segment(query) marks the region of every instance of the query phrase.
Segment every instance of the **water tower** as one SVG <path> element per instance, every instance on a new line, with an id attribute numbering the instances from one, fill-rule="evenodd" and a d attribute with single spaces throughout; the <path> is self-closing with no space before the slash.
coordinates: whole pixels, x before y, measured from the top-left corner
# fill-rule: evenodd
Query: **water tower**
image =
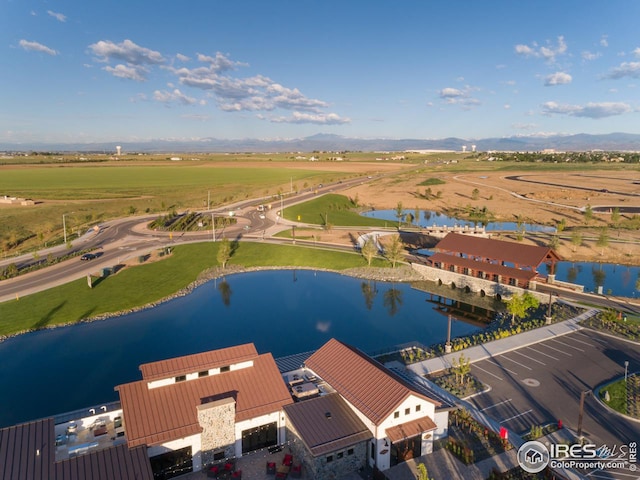
<path id="1" fill-rule="evenodd" d="M 120 146 L 116 146 L 116 155 L 119 156 L 121 155 L 121 151 L 122 147 Z"/>
<path id="2" fill-rule="evenodd" d="M 465 146 L 464 144 L 462 147 L 462 152 L 465 153 L 467 148 L 466 144 Z"/>
<path id="3" fill-rule="evenodd" d="M 472 145 L 471 148 L 472 148 L 472 152 L 476 152 L 476 145 Z"/>

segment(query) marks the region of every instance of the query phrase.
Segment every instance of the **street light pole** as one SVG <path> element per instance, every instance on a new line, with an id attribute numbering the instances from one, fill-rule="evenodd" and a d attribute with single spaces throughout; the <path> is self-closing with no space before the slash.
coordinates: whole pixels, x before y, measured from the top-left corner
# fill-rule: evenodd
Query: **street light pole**
<path id="1" fill-rule="evenodd" d="M 625 386 L 627 382 L 627 377 L 628 371 L 629 361 L 625 361 L 624 363 L 625 369 L 625 375 L 624 380 L 625 378 Z"/>
<path id="2" fill-rule="evenodd" d="M 64 243 L 66 246 L 67 241 L 66 228 L 66 223 L 65 216 L 66 218 L 66 213 L 62 215 L 63 223 L 63 229 Z"/>
<path id="3" fill-rule="evenodd" d="M 211 215 L 212 221 L 212 241 L 214 242 L 216 241 L 215 228 L 215 223 L 214 214 L 212 211 Z"/>

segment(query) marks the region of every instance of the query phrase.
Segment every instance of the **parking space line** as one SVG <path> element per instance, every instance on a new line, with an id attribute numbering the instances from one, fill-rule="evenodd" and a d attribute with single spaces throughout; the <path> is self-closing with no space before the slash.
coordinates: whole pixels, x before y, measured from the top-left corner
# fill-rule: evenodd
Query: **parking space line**
<path id="1" fill-rule="evenodd" d="M 546 364 L 534 358 L 528 356 L 518 351 L 516 351 L 512 352 L 520 355 L 528 359 L 538 363 L 544 366 Z"/>
<path id="2" fill-rule="evenodd" d="M 572 356 L 572 354 L 568 353 L 558 349 L 546 344 L 547 343 L 541 343 L 540 345 L 558 352 L 567 356 Z"/>
<path id="3" fill-rule="evenodd" d="M 502 404 L 507 403 L 512 401 L 513 400 L 509 398 L 509 399 L 502 401 L 484 408 L 479 410 L 481 412 L 494 408 Z"/>
<path id="4" fill-rule="evenodd" d="M 581 352 L 583 352 L 586 350 L 570 345 L 571 344 L 561 342 L 555 339 L 551 339 L 549 340 L 557 343 L 563 346 L 574 349 Z"/>
<path id="5" fill-rule="evenodd" d="M 528 348 L 539 354 L 543 355 L 552 359 L 558 361 L 559 359 L 550 355 L 535 349 L 532 347 L 526 347 Z"/>
<path id="6" fill-rule="evenodd" d="M 480 367 L 476 364 L 473 364 L 472 368 L 477 368 L 490 375 L 502 381 L 504 379 Z"/>
<path id="7" fill-rule="evenodd" d="M 583 344 L 587 346 L 593 347 L 594 345 L 591 343 L 585 342 L 576 338 L 567 336 L 566 338 L 579 343 Z"/>
<path id="8" fill-rule="evenodd" d="M 508 357 L 506 355 L 502 355 L 502 358 L 504 358 L 511 361 L 511 362 L 515 363 L 524 368 L 531 371 L 533 369 L 529 367 Z"/>
<path id="9" fill-rule="evenodd" d="M 593 341 L 596 341 L 602 344 L 607 344 L 607 342 L 606 341 L 599 338 L 590 336 L 580 331 L 576 332 L 576 333 L 581 335 Z"/>
<path id="10" fill-rule="evenodd" d="M 485 360 L 489 363 L 491 363 L 508 372 L 512 374 L 517 376 L 517 373 L 513 371 L 506 368 L 500 364 L 492 360 Z"/>
<path id="11" fill-rule="evenodd" d="M 521 416 L 523 416 L 533 411 L 530 409 L 526 411 L 513 416 L 503 420 L 499 422 L 501 424 L 509 421 Z"/>

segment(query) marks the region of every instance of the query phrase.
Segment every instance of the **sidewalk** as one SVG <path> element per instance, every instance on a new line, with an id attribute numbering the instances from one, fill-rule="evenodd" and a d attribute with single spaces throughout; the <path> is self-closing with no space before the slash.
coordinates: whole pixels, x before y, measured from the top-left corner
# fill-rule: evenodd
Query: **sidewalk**
<path id="1" fill-rule="evenodd" d="M 552 338 L 571 333 L 583 328 L 577 323 L 598 313 L 598 309 L 590 309 L 578 316 L 571 319 L 542 327 L 505 338 L 478 345 L 413 364 L 406 368 L 421 376 L 443 370 L 452 367 L 454 359 L 458 359 L 463 351 L 466 358 L 470 359 L 471 363 L 508 352 L 525 346 L 530 345 Z"/>

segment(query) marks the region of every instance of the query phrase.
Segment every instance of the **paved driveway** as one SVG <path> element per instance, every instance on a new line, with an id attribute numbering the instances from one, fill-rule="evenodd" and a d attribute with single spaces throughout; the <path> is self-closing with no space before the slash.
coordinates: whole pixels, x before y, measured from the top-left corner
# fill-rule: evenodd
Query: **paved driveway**
<path id="1" fill-rule="evenodd" d="M 480 361 L 472 363 L 471 370 L 482 382 L 490 386 L 491 390 L 468 400 L 479 410 L 509 429 L 523 434 L 529 431 L 532 425 L 542 425 L 562 420 L 564 427 L 576 433 L 578 426 L 580 392 L 592 391 L 601 385 L 624 375 L 624 361 L 629 360 L 629 372 L 640 371 L 640 348 L 635 344 L 604 336 L 586 329 L 559 337 L 553 338 Z M 591 395 L 586 395 L 582 431 L 588 440 L 599 445 L 620 445 L 640 441 L 640 422 L 635 422 L 609 411 Z"/>

